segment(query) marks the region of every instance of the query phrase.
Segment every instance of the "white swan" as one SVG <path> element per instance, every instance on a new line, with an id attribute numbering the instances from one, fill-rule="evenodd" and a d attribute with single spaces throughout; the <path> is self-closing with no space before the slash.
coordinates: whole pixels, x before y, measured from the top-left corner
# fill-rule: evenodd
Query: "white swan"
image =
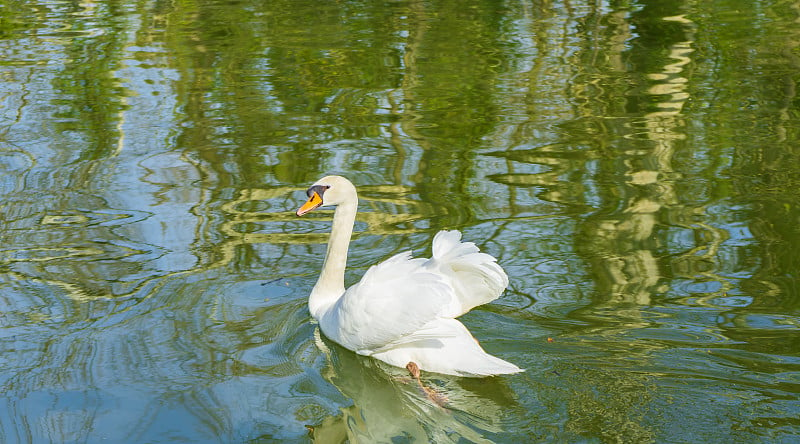
<path id="1" fill-rule="evenodd" d="M 498 298 L 508 284 L 508 277 L 492 256 L 483 253 L 471 242 L 461 242 L 460 231 L 441 231 L 433 238 L 433 258 L 411 258 L 411 252 L 400 253 L 369 269 L 358 283 L 345 290 L 344 277 L 348 249 L 358 205 L 357 193 L 353 183 L 340 176 L 326 176 L 307 189 L 308 201 L 297 210 L 296 215 L 301 216 L 324 204 L 336 206 L 331 233 L 321 274 L 309 297 L 309 311 L 326 337 L 359 354 L 373 357 L 395 366 L 413 369 L 415 364 L 420 370 L 460 376 L 478 377 L 521 372 L 517 366 L 486 353 L 463 324 L 455 318 L 478 306 Z"/>

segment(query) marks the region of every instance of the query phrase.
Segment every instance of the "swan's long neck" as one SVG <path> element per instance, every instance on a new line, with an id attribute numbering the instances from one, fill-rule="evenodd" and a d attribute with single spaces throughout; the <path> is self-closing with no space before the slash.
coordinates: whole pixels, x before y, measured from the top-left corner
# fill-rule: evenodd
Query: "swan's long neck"
<path id="1" fill-rule="evenodd" d="M 346 266 L 348 249 L 353 229 L 358 203 L 357 196 L 352 198 L 337 206 L 334 214 L 331 232 L 323 267 L 318 280 L 311 292 L 309 299 L 309 311 L 314 318 L 319 320 L 322 314 L 326 310 L 345 293 L 344 276 Z"/>

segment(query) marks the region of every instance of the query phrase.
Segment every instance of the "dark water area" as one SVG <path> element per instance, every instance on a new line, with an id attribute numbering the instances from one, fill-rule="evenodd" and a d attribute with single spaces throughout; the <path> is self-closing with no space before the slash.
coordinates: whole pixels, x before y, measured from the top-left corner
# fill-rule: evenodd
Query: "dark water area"
<path id="1" fill-rule="evenodd" d="M 0 441 L 12 443 L 269 442 L 737 442 L 790 443 L 800 438 L 800 1 L 466 1 L 313 2 L 209 1 L 0 1 Z M 499 299 L 460 318 L 487 351 L 526 369 L 519 375 L 474 379 L 428 374 L 424 380 L 448 399 L 443 408 L 424 396 L 403 371 L 347 351 L 326 339 L 308 314 L 307 298 L 322 265 L 331 213 L 323 210 L 299 220 L 294 214 L 310 184 L 326 174 L 342 174 L 358 185 L 361 201 L 349 257 L 348 284 L 356 282 L 369 266 L 409 248 L 424 257 L 437 230 L 457 229 L 506 268 L 511 285 Z"/>

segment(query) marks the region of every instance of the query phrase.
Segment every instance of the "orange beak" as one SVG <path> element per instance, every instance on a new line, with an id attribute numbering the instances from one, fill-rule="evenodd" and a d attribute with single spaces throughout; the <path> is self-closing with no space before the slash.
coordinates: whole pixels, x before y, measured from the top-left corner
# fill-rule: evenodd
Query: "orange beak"
<path id="1" fill-rule="evenodd" d="M 317 208 L 322 205 L 323 201 L 321 197 L 317 192 L 313 192 L 309 198 L 296 212 L 296 216 L 301 216 Z"/>

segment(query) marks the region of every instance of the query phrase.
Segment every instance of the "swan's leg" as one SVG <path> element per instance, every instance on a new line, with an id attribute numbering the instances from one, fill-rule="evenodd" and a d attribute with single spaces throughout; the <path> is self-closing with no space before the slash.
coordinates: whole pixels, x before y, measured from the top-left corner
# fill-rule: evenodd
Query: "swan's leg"
<path id="1" fill-rule="evenodd" d="M 411 361 L 406 366 L 406 368 L 414 379 L 418 382 L 420 388 L 427 398 L 443 409 L 447 407 L 445 405 L 447 401 L 447 397 L 439 393 L 434 389 L 426 387 L 422 382 L 420 378 L 421 374 L 419 367 L 415 362 Z"/>
<path id="2" fill-rule="evenodd" d="M 422 384 L 420 378 L 420 370 L 418 366 L 415 362 L 412 361 L 407 364 L 405 368 L 409 371 L 412 377 L 417 380 L 420 384 L 421 385 Z"/>

